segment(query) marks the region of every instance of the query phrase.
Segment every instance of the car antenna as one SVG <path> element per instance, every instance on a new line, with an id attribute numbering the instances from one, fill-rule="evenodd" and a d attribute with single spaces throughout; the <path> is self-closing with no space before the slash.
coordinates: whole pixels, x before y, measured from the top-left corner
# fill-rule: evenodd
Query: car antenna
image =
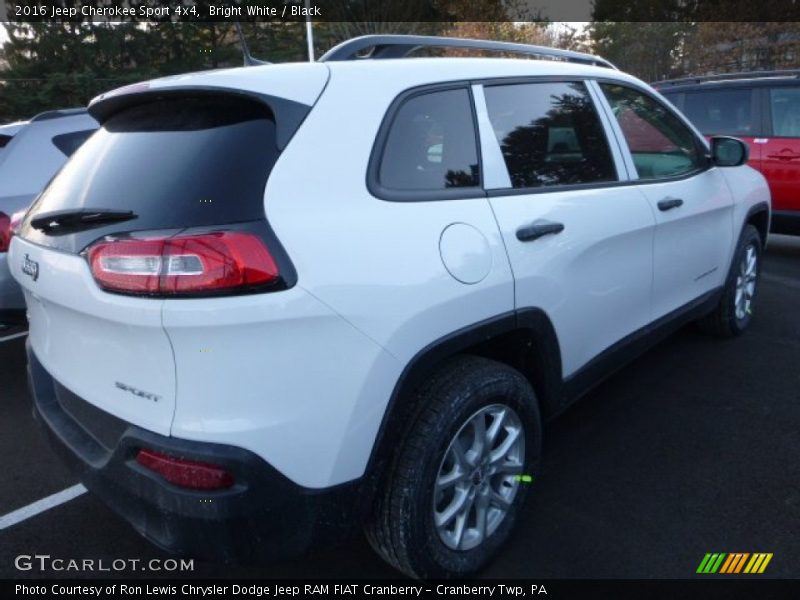
<path id="1" fill-rule="evenodd" d="M 248 66 L 267 65 L 272 63 L 254 58 L 250 53 L 243 31 L 238 20 L 235 24 L 238 34 L 240 42 L 240 46 L 243 54 L 243 58 L 244 66 Z"/>

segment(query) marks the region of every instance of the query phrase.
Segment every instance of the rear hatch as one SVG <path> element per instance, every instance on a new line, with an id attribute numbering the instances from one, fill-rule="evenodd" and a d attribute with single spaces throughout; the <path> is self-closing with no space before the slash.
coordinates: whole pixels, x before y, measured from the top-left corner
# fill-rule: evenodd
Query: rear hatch
<path id="1" fill-rule="evenodd" d="M 29 311 L 31 349 L 66 397 L 75 395 L 106 412 L 160 434 L 169 435 L 176 399 L 175 358 L 162 322 L 164 299 L 259 293 L 292 285 L 290 264 L 274 238 L 265 217 L 264 192 L 268 176 L 286 143 L 309 110 L 309 105 L 281 98 L 200 86 L 138 90 L 133 94 L 111 95 L 93 108 L 103 126 L 75 154 L 31 207 L 12 242 L 9 260 L 12 273 L 23 287 Z M 325 85 L 321 73 L 317 93 Z"/>

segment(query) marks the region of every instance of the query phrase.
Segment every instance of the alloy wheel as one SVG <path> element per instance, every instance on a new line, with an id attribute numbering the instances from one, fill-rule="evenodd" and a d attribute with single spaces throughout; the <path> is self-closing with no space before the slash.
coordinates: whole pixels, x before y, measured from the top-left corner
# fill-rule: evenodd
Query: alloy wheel
<path id="1" fill-rule="evenodd" d="M 436 477 L 433 508 L 436 530 L 442 542 L 452 550 L 469 550 L 478 546 L 494 532 L 508 514 L 518 490 L 525 459 L 525 436 L 521 419 L 511 407 L 503 404 L 493 404 L 482 408 L 467 419 L 450 442 Z"/>
<path id="2" fill-rule="evenodd" d="M 744 255 L 740 263 L 736 281 L 735 296 L 735 315 L 738 320 L 743 320 L 752 313 L 752 304 L 756 289 L 756 283 L 758 271 L 758 256 L 755 245 L 751 244 L 746 247 Z"/>

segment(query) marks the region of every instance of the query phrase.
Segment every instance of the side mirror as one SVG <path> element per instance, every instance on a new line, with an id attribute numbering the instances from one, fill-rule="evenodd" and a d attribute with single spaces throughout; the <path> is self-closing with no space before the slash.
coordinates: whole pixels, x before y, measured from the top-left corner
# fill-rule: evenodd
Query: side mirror
<path id="1" fill-rule="evenodd" d="M 711 153 L 711 157 L 714 164 L 721 167 L 732 167 L 739 166 L 747 162 L 749 155 L 749 146 L 737 138 L 726 136 L 715 136 L 710 139 Z"/>

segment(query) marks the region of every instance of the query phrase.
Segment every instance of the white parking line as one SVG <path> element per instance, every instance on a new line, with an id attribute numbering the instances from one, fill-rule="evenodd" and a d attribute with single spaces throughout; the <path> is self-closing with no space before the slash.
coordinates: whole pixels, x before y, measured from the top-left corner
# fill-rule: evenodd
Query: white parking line
<path id="1" fill-rule="evenodd" d="M 48 510 L 62 504 L 66 503 L 87 492 L 87 490 L 82 484 L 78 484 L 71 487 L 39 500 L 3 516 L 0 516 L 0 531 L 10 527 Z"/>
<path id="2" fill-rule="evenodd" d="M 28 331 L 23 331 L 25 332 L 22 332 L 6 336 L 7 337 L 0 337 L 0 343 L 8 341 L 22 337 L 28 335 Z"/>

